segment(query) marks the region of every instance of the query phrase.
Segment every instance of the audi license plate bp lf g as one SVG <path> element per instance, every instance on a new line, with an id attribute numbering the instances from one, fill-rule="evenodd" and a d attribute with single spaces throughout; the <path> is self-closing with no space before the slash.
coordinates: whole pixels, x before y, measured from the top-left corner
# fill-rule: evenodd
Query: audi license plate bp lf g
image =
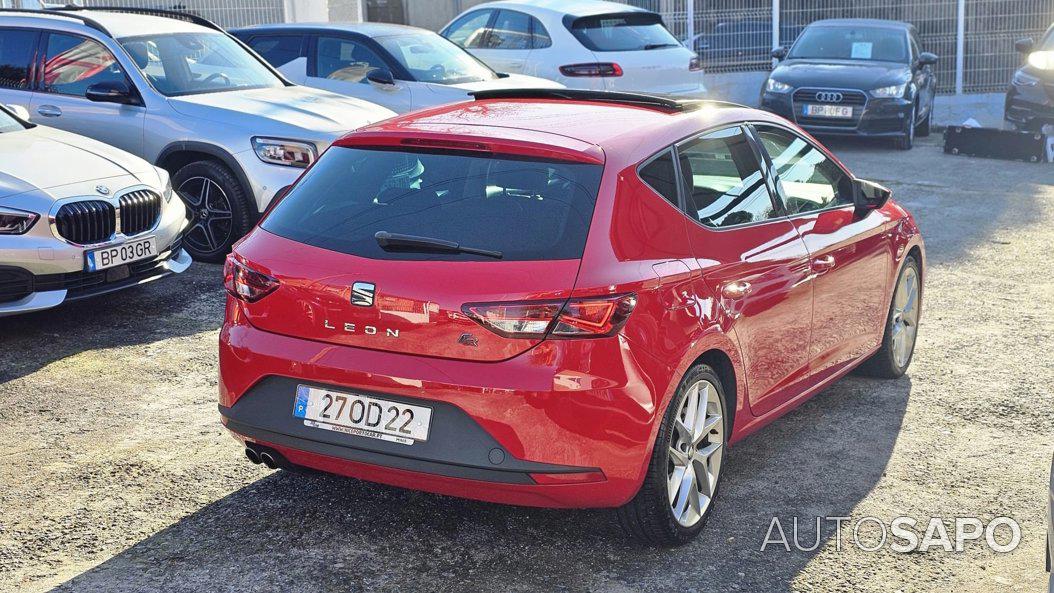
<path id="1" fill-rule="evenodd" d="M 335 143 L 230 255 L 225 268 L 226 318 L 220 336 L 220 411 L 224 425 L 246 445 L 248 458 L 273 465 L 302 466 L 399 486 L 502 503 L 551 507 L 612 507 L 631 535 L 657 545 L 683 544 L 699 534 L 719 494 L 727 447 L 854 368 L 880 377 L 900 377 L 910 365 L 920 316 L 925 260 L 922 240 L 912 217 L 880 186 L 857 178 L 812 138 L 780 117 L 738 106 L 589 91 L 514 90 L 476 93 L 476 100 L 400 117 L 355 131 Z M 813 322 L 813 305 L 835 299 L 841 304 Z"/>

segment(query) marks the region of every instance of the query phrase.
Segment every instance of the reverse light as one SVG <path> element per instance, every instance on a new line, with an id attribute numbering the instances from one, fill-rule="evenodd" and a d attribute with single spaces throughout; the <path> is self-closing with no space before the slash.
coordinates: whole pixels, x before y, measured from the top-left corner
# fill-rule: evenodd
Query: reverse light
<path id="1" fill-rule="evenodd" d="M 233 254 L 227 256 L 224 267 L 224 285 L 228 293 L 237 298 L 246 302 L 255 302 L 266 296 L 278 288 L 280 281 L 270 276 L 253 270 L 244 264 L 236 260 Z"/>
<path id="2" fill-rule="evenodd" d="M 616 63 L 581 63 L 561 66 L 559 69 L 564 76 L 573 77 L 620 77 L 624 74 L 622 68 Z"/>
<path id="3" fill-rule="evenodd" d="M 20 235 L 26 233 L 35 223 L 38 219 L 39 215 L 29 212 L 6 208 L 0 208 L 0 235 Z"/>
<path id="4" fill-rule="evenodd" d="M 870 91 L 873 96 L 883 98 L 894 98 L 903 96 L 907 87 L 907 83 L 903 83 L 901 84 L 877 88 Z"/>
<path id="5" fill-rule="evenodd" d="M 306 168 L 317 159 L 316 147 L 310 143 L 272 138 L 254 137 L 252 143 L 254 150 L 261 161 L 272 164 L 302 168 Z"/>
<path id="6" fill-rule="evenodd" d="M 776 93 L 785 93 L 790 91 L 792 87 L 788 84 L 769 78 L 766 83 L 766 91 Z"/>
<path id="7" fill-rule="evenodd" d="M 695 56 L 690 59 L 688 70 L 692 72 L 703 71 L 703 65 L 702 60 L 697 56 Z"/>
<path id="8" fill-rule="evenodd" d="M 512 338 L 541 339 L 547 336 L 552 338 L 569 339 L 604 337 L 613 335 L 622 329 L 636 305 L 636 296 L 631 294 L 614 297 L 575 299 L 566 302 L 526 302 L 465 304 L 462 311 L 482 326 L 503 337 Z"/>

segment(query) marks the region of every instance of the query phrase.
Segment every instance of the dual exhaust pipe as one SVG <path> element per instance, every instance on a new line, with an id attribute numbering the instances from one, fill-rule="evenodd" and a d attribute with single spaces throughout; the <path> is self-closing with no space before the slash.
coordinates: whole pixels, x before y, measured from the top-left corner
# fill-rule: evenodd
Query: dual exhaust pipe
<path id="1" fill-rule="evenodd" d="M 279 453 L 253 445 L 248 445 L 245 449 L 245 454 L 247 459 L 254 464 L 262 464 L 269 469 L 274 470 L 287 465 L 285 461 Z"/>

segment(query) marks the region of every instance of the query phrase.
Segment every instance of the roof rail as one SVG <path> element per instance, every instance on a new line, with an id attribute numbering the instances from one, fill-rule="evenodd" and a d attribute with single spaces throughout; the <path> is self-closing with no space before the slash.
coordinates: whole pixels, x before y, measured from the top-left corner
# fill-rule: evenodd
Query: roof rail
<path id="1" fill-rule="evenodd" d="M 491 90 L 476 91 L 471 93 L 475 100 L 500 99 L 552 99 L 616 103 L 672 111 L 684 111 L 696 108 L 693 102 L 686 102 L 664 97 L 639 93 L 615 92 L 574 89 L 497 89 Z"/>
<path id="2" fill-rule="evenodd" d="M 84 6 L 66 5 L 68 6 L 54 8 L 44 12 L 60 12 L 68 14 L 85 11 L 113 12 L 170 18 L 187 22 L 222 32 L 225 31 L 218 25 L 194 13 L 187 11 L 170 10 L 121 6 Z"/>
<path id="3" fill-rule="evenodd" d="M 102 25 L 96 21 L 83 15 L 67 13 L 60 13 L 50 9 L 44 10 L 34 9 L 0 8 L 0 14 L 16 14 L 20 13 L 29 16 L 46 16 L 63 17 L 79 21 L 83 24 L 96 30 L 108 36 L 112 37 L 111 33 Z"/>

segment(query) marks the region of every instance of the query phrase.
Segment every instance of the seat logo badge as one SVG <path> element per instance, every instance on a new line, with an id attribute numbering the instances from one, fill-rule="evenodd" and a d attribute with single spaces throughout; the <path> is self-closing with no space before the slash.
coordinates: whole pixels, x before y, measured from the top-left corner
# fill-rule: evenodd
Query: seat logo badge
<path id="1" fill-rule="evenodd" d="M 96 186 L 95 187 L 95 191 L 100 194 L 105 196 L 110 194 L 110 190 L 107 186 L 103 185 L 98 185 Z"/>
<path id="2" fill-rule="evenodd" d="M 843 101 L 844 97 L 841 92 L 817 92 L 816 95 L 816 100 L 827 103 L 839 103 Z"/>
<path id="3" fill-rule="evenodd" d="M 366 282 L 356 282 L 352 285 L 351 298 L 351 305 L 367 307 L 373 306 L 375 298 L 375 284 Z"/>

